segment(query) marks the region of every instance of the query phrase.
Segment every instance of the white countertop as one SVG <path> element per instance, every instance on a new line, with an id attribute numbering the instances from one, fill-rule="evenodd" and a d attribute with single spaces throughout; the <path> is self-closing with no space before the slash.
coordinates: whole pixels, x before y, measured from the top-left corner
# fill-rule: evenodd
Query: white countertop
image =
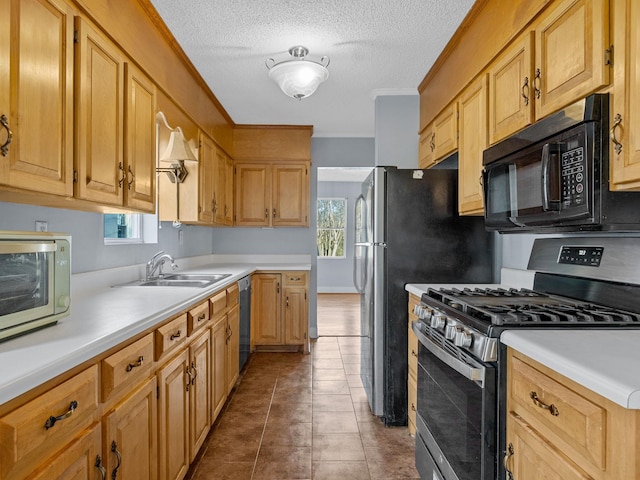
<path id="1" fill-rule="evenodd" d="M 76 275 L 72 275 L 71 314 L 52 326 L 0 343 L 0 405 L 152 327 L 209 297 L 213 292 L 227 287 L 246 275 L 258 270 L 311 270 L 309 256 L 300 255 L 284 256 L 245 256 L 241 258 L 254 263 L 241 263 L 238 256 L 213 256 L 195 257 L 175 260 L 180 266 L 179 272 L 218 273 L 228 273 L 232 275 L 208 288 L 176 287 L 144 287 L 140 286 L 110 287 L 144 277 L 144 264 Z"/>
<path id="2" fill-rule="evenodd" d="M 628 409 L 640 409 L 640 330 L 603 330 L 599 329 L 565 330 L 536 330 L 515 329 L 505 331 L 501 337 L 501 342 L 507 345 L 608 399 Z"/>

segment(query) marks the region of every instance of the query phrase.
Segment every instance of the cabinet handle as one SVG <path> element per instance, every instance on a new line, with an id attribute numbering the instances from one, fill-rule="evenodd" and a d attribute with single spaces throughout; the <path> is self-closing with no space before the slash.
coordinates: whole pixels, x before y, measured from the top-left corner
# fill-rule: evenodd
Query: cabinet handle
<path id="1" fill-rule="evenodd" d="M 276 210 L 274 207 L 273 212 L 273 218 L 276 218 Z"/>
<path id="2" fill-rule="evenodd" d="M 557 407 L 553 404 L 548 405 L 541 401 L 538 397 L 537 392 L 533 391 L 530 392 L 530 397 L 535 405 L 541 408 L 549 411 L 551 415 L 555 416 L 559 416 L 559 411 Z"/>
<path id="3" fill-rule="evenodd" d="M 435 132 L 433 132 L 430 140 L 429 145 L 432 153 L 434 151 L 436 146 L 435 143 Z"/>
<path id="4" fill-rule="evenodd" d="M 411 353 L 411 355 L 417 358 L 418 355 L 416 354 L 415 350 L 412 350 Z"/>
<path id="5" fill-rule="evenodd" d="M 118 182 L 119 187 L 123 187 L 126 175 L 124 169 L 122 162 L 119 162 L 118 167 L 118 168 L 122 175 Z"/>
<path id="6" fill-rule="evenodd" d="M 230 340 L 233 334 L 232 328 L 229 325 L 228 330 L 228 334 L 227 341 Z"/>
<path id="7" fill-rule="evenodd" d="M 195 385 L 195 381 L 198 375 L 197 369 L 194 361 L 191 364 L 191 369 L 193 370 L 194 374 L 191 379 L 191 385 Z"/>
<path id="8" fill-rule="evenodd" d="M 268 209 L 265 209 L 265 218 L 268 219 Z"/>
<path id="9" fill-rule="evenodd" d="M 203 313 L 198 316 L 197 321 L 199 322 L 203 321 L 206 317 L 206 313 Z"/>
<path id="10" fill-rule="evenodd" d="M 143 364 L 143 360 L 144 360 L 143 356 L 139 356 L 137 362 L 135 363 L 129 363 L 126 368 L 126 372 L 129 372 L 133 370 L 134 368 L 139 367 Z"/>
<path id="11" fill-rule="evenodd" d="M 57 421 L 63 420 L 71 416 L 78 405 L 77 401 L 73 400 L 70 404 L 68 410 L 64 413 L 58 416 L 50 416 L 46 421 L 44 427 L 47 430 L 53 427 Z"/>
<path id="12" fill-rule="evenodd" d="M 0 123 L 5 129 L 7 133 L 7 138 L 4 144 L 0 145 L 0 149 L 2 156 L 8 156 L 9 144 L 11 143 L 13 135 L 12 131 L 10 129 L 6 115 L 2 114 L 0 117 Z"/>
<path id="13" fill-rule="evenodd" d="M 111 476 L 112 480 L 116 480 L 117 476 L 117 472 L 121 464 L 121 459 L 122 461 L 121 455 L 117 448 L 117 444 L 115 440 L 113 440 L 111 446 L 111 452 L 115 455 L 117 460 L 117 464 L 112 471 Z"/>
<path id="14" fill-rule="evenodd" d="M 620 154 L 622 149 L 622 145 L 617 139 L 615 134 L 616 128 L 620 126 L 622 119 L 621 115 L 619 113 L 614 116 L 614 123 L 610 130 L 610 138 L 613 143 L 616 154 Z"/>
<path id="15" fill-rule="evenodd" d="M 525 106 L 528 106 L 529 102 L 529 81 L 528 77 L 525 77 L 523 83 L 521 90 L 524 101 Z M 525 90 L 526 88 L 526 92 L 525 94 Z"/>
<path id="16" fill-rule="evenodd" d="M 186 377 L 187 377 L 185 385 L 185 389 L 188 393 L 189 392 L 192 378 L 191 372 L 188 364 L 185 369 Z"/>
<path id="17" fill-rule="evenodd" d="M 415 404 L 413 402 L 411 405 L 411 410 L 415 412 L 416 410 Z"/>
<path id="18" fill-rule="evenodd" d="M 513 476 L 512 472 L 510 468 L 510 461 L 512 457 L 514 454 L 514 449 L 512 443 L 509 443 L 508 447 L 503 460 L 503 464 L 508 476 L 508 480 L 513 480 Z"/>
<path id="19" fill-rule="evenodd" d="M 541 82 L 541 72 L 539 68 L 537 68 L 535 72 L 535 76 L 533 81 L 534 91 L 534 92 L 536 99 L 539 99 L 541 95 L 541 90 L 539 86 Z"/>
<path id="20" fill-rule="evenodd" d="M 277 293 L 280 293 L 280 284 L 281 283 L 277 282 Z"/>
<path id="21" fill-rule="evenodd" d="M 98 469 L 101 475 L 102 480 L 106 480 L 106 470 L 103 465 L 102 462 L 101 456 L 97 454 L 94 466 Z"/>
<path id="22" fill-rule="evenodd" d="M 135 175 L 131 168 L 130 164 L 128 167 L 128 177 L 132 178 L 128 181 L 128 190 L 131 190 L 134 182 L 135 182 Z"/>
<path id="23" fill-rule="evenodd" d="M 286 296 L 286 308 L 290 307 L 289 306 L 289 298 L 290 297 Z"/>
<path id="24" fill-rule="evenodd" d="M 181 330 L 178 330 L 174 335 L 173 333 L 170 337 L 170 340 L 174 340 L 178 338 L 180 338 L 181 334 Z"/>

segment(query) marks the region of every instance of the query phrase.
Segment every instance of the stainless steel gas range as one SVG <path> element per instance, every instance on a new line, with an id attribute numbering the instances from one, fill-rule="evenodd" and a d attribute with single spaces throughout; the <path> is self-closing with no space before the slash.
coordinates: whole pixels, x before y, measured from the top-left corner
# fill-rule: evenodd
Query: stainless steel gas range
<path id="1" fill-rule="evenodd" d="M 416 465 L 422 478 L 433 480 L 488 480 L 508 478 L 502 463 L 505 447 L 506 347 L 500 343 L 500 334 L 508 329 L 631 329 L 640 327 L 640 238 L 619 237 L 538 238 L 534 244 L 527 269 L 536 271 L 532 288 L 477 287 L 473 285 L 430 287 L 423 295 L 414 312 L 420 318 L 411 326 L 419 341 L 416 455 Z"/>

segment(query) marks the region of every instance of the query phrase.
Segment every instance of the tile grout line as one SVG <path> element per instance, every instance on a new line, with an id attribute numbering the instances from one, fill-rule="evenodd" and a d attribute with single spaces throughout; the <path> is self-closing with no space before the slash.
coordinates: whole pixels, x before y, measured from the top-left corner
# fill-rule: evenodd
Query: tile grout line
<path id="1" fill-rule="evenodd" d="M 250 479 L 253 479 L 255 472 L 259 455 L 261 450 L 264 437 L 270 412 L 272 407 L 274 397 L 280 372 L 280 366 L 278 371 L 271 395 L 271 400 L 270 398 L 269 406 L 266 417 L 264 423 L 260 439 L 258 450 L 257 450 Z"/>

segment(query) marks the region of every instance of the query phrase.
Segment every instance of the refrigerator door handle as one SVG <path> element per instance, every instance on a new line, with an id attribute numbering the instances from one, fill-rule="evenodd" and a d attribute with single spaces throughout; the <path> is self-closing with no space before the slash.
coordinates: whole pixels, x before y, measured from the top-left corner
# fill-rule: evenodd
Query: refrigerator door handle
<path id="1" fill-rule="evenodd" d="M 354 257 L 353 279 L 354 285 L 358 293 L 363 294 L 366 284 L 366 273 L 364 275 L 360 275 L 360 269 L 357 267 L 360 265 L 366 271 L 366 257 L 360 259 L 359 262 L 358 254 L 354 251 Z M 363 243 L 355 243 L 355 249 L 365 247 L 369 244 Z"/>

